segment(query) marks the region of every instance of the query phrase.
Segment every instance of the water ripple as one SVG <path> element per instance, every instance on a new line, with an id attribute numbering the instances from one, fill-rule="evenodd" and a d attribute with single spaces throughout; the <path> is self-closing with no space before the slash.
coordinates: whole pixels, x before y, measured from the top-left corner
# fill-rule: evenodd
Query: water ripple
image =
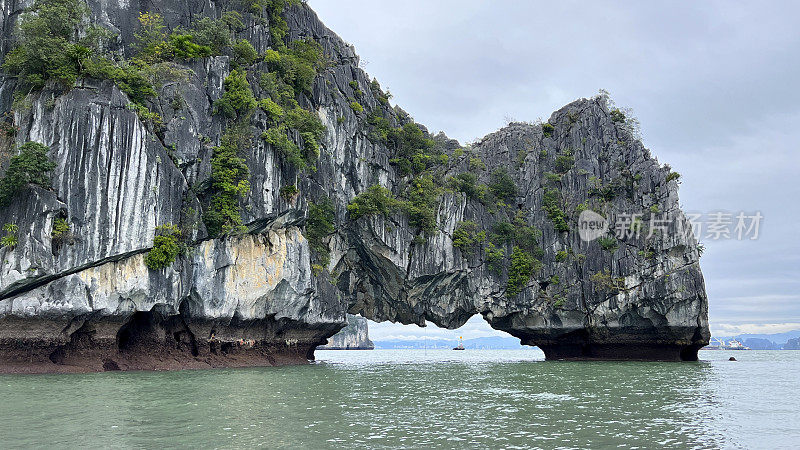
<path id="1" fill-rule="evenodd" d="M 81 375 L 12 376 L 0 377 L 0 396 L 5 403 L 0 413 L 3 447 L 39 446 L 82 447 L 154 447 L 387 448 L 402 447 L 451 448 L 455 447 L 552 448 L 610 447 L 645 448 L 793 447 L 800 437 L 796 421 L 799 403 L 797 375 L 800 371 L 800 352 L 745 352 L 730 364 L 722 353 L 703 355 L 711 361 L 698 363 L 544 362 L 538 351 L 410 351 L 318 352 L 320 363 L 302 367 L 157 373 L 112 373 Z M 770 389 L 753 387 L 762 380 Z"/>

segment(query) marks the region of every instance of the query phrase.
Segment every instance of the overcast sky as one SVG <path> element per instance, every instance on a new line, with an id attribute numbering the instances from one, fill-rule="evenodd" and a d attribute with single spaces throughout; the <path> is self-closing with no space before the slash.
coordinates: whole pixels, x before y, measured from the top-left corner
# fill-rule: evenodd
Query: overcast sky
<path id="1" fill-rule="evenodd" d="M 800 2 L 558 2 L 455 0 L 312 0 L 308 2 L 330 28 L 356 47 L 366 71 L 391 90 L 395 102 L 432 131 L 441 131 L 465 143 L 501 128 L 509 118 L 522 121 L 546 120 L 553 111 L 578 98 L 594 96 L 601 88 L 610 91 L 617 105 L 632 108 L 641 123 L 644 143 L 662 163 L 669 163 L 682 175 L 681 202 L 685 210 L 706 214 L 718 211 L 760 213 L 764 216 L 758 240 L 711 240 L 701 237 L 707 249 L 701 261 L 709 297 L 712 334 L 725 335 L 747 332 L 779 332 L 800 328 L 800 245 L 797 228 L 800 219 L 798 171 L 800 167 L 800 27 Z M 372 325 L 370 333 L 376 340 L 390 336 L 473 337 L 494 333 L 475 317 L 464 328 L 456 332 L 386 324 Z"/>

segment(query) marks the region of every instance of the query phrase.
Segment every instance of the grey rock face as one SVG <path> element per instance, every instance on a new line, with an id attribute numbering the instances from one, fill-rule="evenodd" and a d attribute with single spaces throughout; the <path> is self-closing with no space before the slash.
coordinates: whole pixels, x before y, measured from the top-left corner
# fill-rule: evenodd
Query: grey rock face
<path id="1" fill-rule="evenodd" d="M 347 326 L 333 336 L 329 338 L 327 344 L 323 346 L 317 347 L 317 349 L 324 350 L 370 350 L 374 349 L 374 345 L 369 338 L 368 329 L 368 321 L 362 317 L 350 315 L 347 316 Z"/>
<path id="2" fill-rule="evenodd" d="M 614 124 L 602 100 L 580 100 L 553 114 L 549 121 L 554 127 L 553 135 L 545 138 L 540 125 L 514 124 L 481 140 L 473 149 L 487 167 L 479 173 L 485 183 L 495 168 L 509 168 L 518 188 L 513 208 L 542 230 L 543 268 L 517 297 L 505 296 L 505 277 L 491 274 L 485 253 L 467 257 L 452 247 L 452 236 L 459 221 L 470 220 L 489 230 L 498 220 L 498 212 L 478 202 L 467 201 L 459 194 L 446 194 L 438 210 L 442 232 L 423 245 L 412 245 L 410 236 L 386 235 L 386 226 L 379 220 L 364 224 L 364 229 L 349 236 L 357 247 L 346 255 L 338 287 L 351 294 L 351 310 L 367 317 L 408 322 L 430 320 L 441 326 L 458 327 L 476 312 L 482 314 L 491 325 L 520 338 L 525 344 L 538 345 L 552 358 L 580 358 L 693 359 L 699 346 L 708 339 L 707 305 L 697 246 L 678 204 L 676 181 L 667 181 L 668 169 L 660 166 L 628 131 Z M 648 230 L 619 242 L 620 249 L 610 252 L 603 250 L 597 241 L 587 242 L 579 238 L 576 209 L 581 205 L 597 210 L 614 223 L 617 215 L 638 214 L 648 224 L 651 216 L 665 222 L 669 228 L 648 238 Z M 558 189 L 564 209 L 572 216 L 570 232 L 557 233 L 541 204 L 545 189 Z M 622 179 L 627 183 L 623 192 L 607 202 L 590 195 L 591 184 L 599 185 Z M 573 151 L 575 165 L 550 187 L 544 173 L 553 171 L 555 157 Z M 610 292 L 591 276 L 606 271 L 621 284 Z M 462 160 L 451 169 L 452 175 L 466 171 L 468 162 Z"/>
<path id="3" fill-rule="evenodd" d="M 51 87 L 29 95 L 23 107 L 13 111 L 17 126 L 16 145 L 32 140 L 47 145 L 56 164 L 50 189 L 30 188 L 0 212 L 0 222 L 19 225 L 19 245 L 0 249 L 0 359 L 18 364 L 35 359 L 50 371 L 50 361 L 92 369 L 197 367 L 295 362 L 313 356 L 313 349 L 348 324 L 347 313 L 376 320 L 458 327 L 479 313 L 492 325 L 544 350 L 550 358 L 692 359 L 708 339 L 707 302 L 697 247 L 678 204 L 677 182 L 666 180 L 670 170 L 660 165 L 622 123 L 614 122 L 603 99 L 581 99 L 552 114 L 553 132 L 546 137 L 540 124 L 513 124 L 486 137 L 458 157 L 459 144 L 440 135 L 435 141 L 451 156 L 443 177 L 474 171 L 480 183 L 488 183 L 495 169 L 506 169 L 518 191 L 505 205 L 486 204 L 449 189 L 438 199 L 437 232 L 422 242 L 404 213 L 351 220 L 345 207 L 357 194 L 378 183 L 398 194 L 408 182 L 390 162 L 395 152 L 370 138 L 366 115 L 350 108 L 354 81 L 363 93 L 358 102 L 368 111 L 382 109 L 394 126 L 405 122 L 403 111 L 386 108 L 376 97 L 352 47 L 323 25 L 305 4 L 286 10 L 290 38 L 315 38 L 332 64 L 318 76 L 304 106 L 315 110 L 327 129 L 315 171 L 298 172 L 264 141 L 256 138 L 245 155 L 252 185 L 242 212 L 250 234 L 210 240 L 200 218 L 204 205 L 192 189 L 209 179 L 212 148 L 219 143 L 224 123 L 212 110 L 232 66 L 225 55 L 177 65 L 190 75 L 162 85 L 152 107 L 164 120 L 159 133 L 138 119 L 126 96 L 110 81 L 82 80 L 66 93 Z M 542 266 L 516 296 L 505 295 L 509 270 L 491 271 L 485 246 L 469 256 L 453 247 L 453 235 L 460 222 L 470 220 L 489 233 L 499 221 L 513 221 L 516 215 L 539 230 Z M 640 214 L 645 223 L 657 214 L 670 224 L 666 232 L 623 239 L 612 253 L 579 238 L 577 212 L 585 206 L 612 221 L 622 214 Z M 335 207 L 336 232 L 327 239 L 332 258 L 319 274 L 312 272 L 309 245 L 303 233 L 309 202 L 328 197 Z M 191 249 L 167 270 L 151 271 L 143 263 L 157 226 L 167 223 L 190 225 Z M 90 2 L 93 20 L 119 33 L 120 51 L 129 53 L 138 13 L 146 8 L 136 2 Z M 191 14 L 219 16 L 224 3 L 199 1 L 159 2 L 159 10 L 170 26 L 187 25 Z M 556 189 L 571 230 L 558 233 L 541 204 L 547 189 Z M 15 20 L 25 3 L 2 0 L 2 53 L 8 52 Z M 238 37 L 249 39 L 260 53 L 270 46 L 267 25 L 250 21 Z M 56 246 L 50 234 L 55 218 L 66 218 L 75 239 Z M 11 110 L 15 79 L 0 78 L 0 114 Z M 572 154 L 575 164 L 555 181 L 547 177 L 559 156 Z M 247 72 L 258 97 L 258 73 L 267 70 L 261 62 Z M 268 126 L 262 112 L 250 122 L 256 137 Z M 279 195 L 281 187 L 296 183 L 300 194 L 289 200 Z M 167 354 L 173 363 L 162 366 L 146 358 L 154 354 Z M 614 198 L 599 198 L 596 190 L 615 185 Z M 176 111 L 170 101 L 180 95 L 185 106 Z M 604 286 L 597 274 L 608 274 L 614 287 Z"/>

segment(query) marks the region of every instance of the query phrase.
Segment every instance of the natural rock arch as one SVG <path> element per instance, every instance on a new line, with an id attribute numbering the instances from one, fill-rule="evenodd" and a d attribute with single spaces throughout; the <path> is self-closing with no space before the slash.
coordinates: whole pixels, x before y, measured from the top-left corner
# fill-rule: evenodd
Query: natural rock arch
<path id="1" fill-rule="evenodd" d="M 212 113 L 232 68 L 229 54 L 168 63 L 194 75 L 158 88 L 164 99 L 180 93 L 184 102 L 152 101 L 147 105 L 163 119 L 158 127 L 139 117 L 129 97 L 111 80 L 84 79 L 68 91 L 52 84 L 25 97 L 28 108 L 13 111 L 17 145 L 30 141 L 45 144 L 56 167 L 49 187 L 30 187 L 0 210 L 0 222 L 19 225 L 19 244 L 0 250 L 0 331 L 0 359 L 6 367 L 33 364 L 32 370 L 68 370 L 43 365 L 75 363 L 93 369 L 158 368 L 153 358 L 120 358 L 135 347 L 166 355 L 164 368 L 302 363 L 345 323 L 345 313 L 404 323 L 432 322 L 452 329 L 479 313 L 493 326 L 541 348 L 549 358 L 695 359 L 697 350 L 708 342 L 707 303 L 698 245 L 678 204 L 678 175 L 652 157 L 622 113 L 603 96 L 578 100 L 553 113 L 546 123 L 514 123 L 466 148 L 442 134 L 433 136 L 401 110 L 390 106 L 386 93 L 359 68 L 355 50 L 324 26 L 305 3 L 283 10 L 288 28 L 285 40 L 315 39 L 329 62 L 306 91 L 294 93 L 299 106 L 319 119 L 326 129 L 313 170 L 298 170 L 279 149 L 260 137 L 272 125 L 265 111 L 255 108 L 246 125 L 254 137 L 241 154 L 248 167 L 250 187 L 239 212 L 247 233 L 213 237 L 198 218 L 211 202 L 196 188 L 207 183 L 213 153 L 229 124 L 223 115 Z M 624 215 L 639 213 L 644 229 L 656 215 L 668 222 L 664 232 L 604 241 L 582 239 L 577 226 L 581 211 L 593 210 L 610 222 Z M 119 51 L 131 55 L 139 4 L 90 1 L 92 20 L 120 30 Z M 171 223 L 185 226 L 187 251 L 166 268 L 151 271 L 144 262 L 157 226 Z M 168 27 L 189 26 L 194 13 L 218 18 L 228 3 L 169 1 L 159 3 Z M 351 215 L 347 206 L 373 186 L 381 186 L 399 201 L 384 214 Z M 245 30 L 235 37 L 248 39 L 258 52 L 281 47 L 258 17 L 244 11 Z M 328 199 L 335 231 L 309 242 L 309 208 Z M 416 156 L 436 162 L 411 172 L 403 168 L 402 135 L 429 148 Z M 258 59 L 248 66 L 248 84 L 260 101 L 271 95 L 259 80 L 271 67 Z M 5 2 L 1 52 L 5 53 L 20 12 L 18 2 Z M 0 77 L 0 114 L 11 111 L 16 78 Z M 55 219 L 65 219 L 75 240 L 54 248 L 52 231 Z M 490 189 L 501 171 L 506 189 Z M 434 200 L 424 198 L 425 188 L 438 190 Z M 459 231 L 467 231 L 468 242 L 457 243 Z"/>

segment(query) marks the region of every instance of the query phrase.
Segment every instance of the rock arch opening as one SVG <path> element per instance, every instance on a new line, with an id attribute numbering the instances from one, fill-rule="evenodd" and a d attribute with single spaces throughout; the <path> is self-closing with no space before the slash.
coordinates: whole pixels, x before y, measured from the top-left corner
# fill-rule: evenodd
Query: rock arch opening
<path id="1" fill-rule="evenodd" d="M 451 328 L 441 327 L 431 322 L 426 322 L 425 326 L 387 322 L 374 322 L 359 316 L 349 316 L 347 321 L 351 324 L 340 332 L 349 334 L 349 336 L 336 336 L 328 341 L 329 345 L 318 349 L 364 349 L 364 342 L 367 338 L 375 349 L 452 349 L 463 343 L 464 347 L 468 349 L 536 349 L 532 346 L 523 346 L 519 339 L 505 332 L 493 329 L 480 315 L 474 315 L 459 327 Z M 358 328 L 353 326 L 354 320 L 363 322 L 363 336 L 357 336 Z M 349 342 L 349 346 L 341 345 Z"/>

